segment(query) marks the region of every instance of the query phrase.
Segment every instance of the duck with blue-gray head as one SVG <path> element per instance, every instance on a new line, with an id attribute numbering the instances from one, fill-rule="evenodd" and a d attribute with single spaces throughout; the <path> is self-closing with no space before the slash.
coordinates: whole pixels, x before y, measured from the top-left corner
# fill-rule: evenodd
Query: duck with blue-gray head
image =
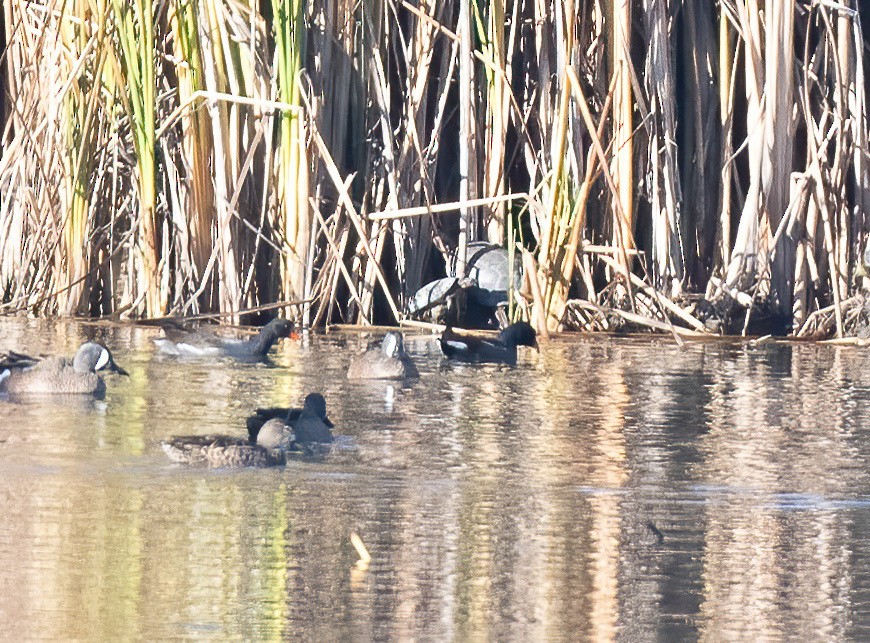
<path id="1" fill-rule="evenodd" d="M 354 357 L 351 361 L 347 373 L 347 379 L 409 379 L 418 377 L 419 373 L 413 361 L 404 349 L 404 343 L 402 333 L 395 331 L 388 331 L 380 343 L 372 345 L 363 353 Z"/>
<path id="2" fill-rule="evenodd" d="M 105 381 L 99 372 L 113 372 L 127 377 L 127 372 L 116 364 L 108 348 L 96 342 L 87 342 L 81 345 L 73 359 L 58 357 L 52 357 L 44 359 L 32 358 L 19 353 L 6 353 L 0 360 L 0 391 L 12 395 L 87 395 L 102 397 L 105 393 Z"/>

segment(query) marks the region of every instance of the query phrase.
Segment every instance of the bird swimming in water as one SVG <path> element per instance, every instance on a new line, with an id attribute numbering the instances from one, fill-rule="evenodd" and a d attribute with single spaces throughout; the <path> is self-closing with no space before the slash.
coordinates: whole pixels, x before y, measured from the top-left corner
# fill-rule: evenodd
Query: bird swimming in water
<path id="1" fill-rule="evenodd" d="M 127 372 L 115 363 L 110 350 L 101 344 L 93 342 L 86 342 L 80 346 L 74 358 L 52 357 L 44 359 L 34 358 L 15 352 L 9 352 L 0 357 L 0 391 L 13 395 L 89 395 L 101 397 L 105 394 L 105 382 L 99 372 L 112 372 L 127 376 Z"/>
<path id="2" fill-rule="evenodd" d="M 351 362 L 347 372 L 348 379 L 408 379 L 420 376 L 419 372 L 408 354 L 404 350 L 402 333 L 395 331 L 389 331 L 378 345 L 371 346 L 363 353 L 354 357 Z"/>
<path id="3" fill-rule="evenodd" d="M 172 461 L 179 464 L 204 465 L 214 468 L 237 467 L 267 467 L 284 465 L 286 461 L 286 451 L 293 447 L 295 437 L 289 427 L 280 422 L 267 422 L 248 439 L 219 435 L 187 436 L 172 437 L 162 442 L 162 448 Z"/>
<path id="4" fill-rule="evenodd" d="M 245 340 L 225 338 L 202 332 L 190 333 L 164 329 L 166 336 L 152 340 L 159 352 L 169 355 L 187 357 L 229 357 L 244 361 L 262 361 L 270 349 L 279 339 L 289 337 L 293 334 L 294 324 L 286 319 L 274 319 L 260 329 L 257 334 Z"/>
<path id="5" fill-rule="evenodd" d="M 270 422 L 279 422 L 293 430 L 295 445 L 300 446 L 318 444 L 332 443 L 334 439 L 331 430 L 334 426 L 327 416 L 325 398 L 320 393 L 312 393 L 306 396 L 302 409 L 277 407 L 257 409 L 255 414 L 247 418 L 247 426 L 250 436 L 254 435 Z"/>
<path id="6" fill-rule="evenodd" d="M 535 329 L 529 324 L 521 321 L 510 325 L 501 331 L 496 338 L 487 338 L 458 334 L 448 327 L 439 339 L 441 349 L 445 356 L 453 360 L 477 363 L 500 363 L 515 365 L 517 361 L 517 345 L 524 345 L 538 348 Z"/>

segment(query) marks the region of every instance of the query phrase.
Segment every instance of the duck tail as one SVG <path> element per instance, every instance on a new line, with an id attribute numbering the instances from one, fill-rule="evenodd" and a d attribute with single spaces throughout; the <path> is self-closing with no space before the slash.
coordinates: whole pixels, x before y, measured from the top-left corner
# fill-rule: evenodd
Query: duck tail
<path id="1" fill-rule="evenodd" d="M 7 368 L 0 374 L 0 390 L 5 389 L 5 384 L 11 374 L 11 370 Z"/>

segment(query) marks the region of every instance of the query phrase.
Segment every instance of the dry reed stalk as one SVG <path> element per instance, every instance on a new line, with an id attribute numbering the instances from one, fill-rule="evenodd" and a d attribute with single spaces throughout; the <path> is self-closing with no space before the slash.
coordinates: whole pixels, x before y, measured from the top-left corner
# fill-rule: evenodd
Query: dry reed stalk
<path id="1" fill-rule="evenodd" d="M 644 13 L 651 42 L 647 57 L 645 80 L 653 115 L 651 140 L 649 146 L 651 176 L 652 238 L 652 269 L 654 283 L 668 294 L 677 295 L 681 291 L 684 278 L 685 263 L 680 226 L 682 197 L 678 171 L 676 135 L 676 91 L 674 73 L 674 63 L 671 57 L 669 35 L 671 27 L 666 4 L 663 0 L 645 0 Z"/>
<path id="2" fill-rule="evenodd" d="M 370 245 L 362 218 L 358 214 L 344 182 L 341 178 L 338 169 L 318 131 L 314 129 L 312 133 L 313 140 L 327 169 L 327 173 L 338 193 L 339 200 L 347 212 L 360 238 L 360 242 L 368 257 L 372 262 L 376 277 L 382 288 L 395 320 L 398 324 L 402 317 L 390 291 L 388 282 L 379 264 L 374 258 L 375 254 Z"/>
<path id="3" fill-rule="evenodd" d="M 446 69 L 446 51 L 436 48 L 436 41 L 439 31 L 436 25 L 450 19 L 452 5 L 434 2 L 423 7 L 429 20 L 413 17 L 411 30 L 413 37 L 404 53 L 407 76 L 405 83 L 405 99 L 402 103 L 401 130 L 404 136 L 396 142 L 396 173 L 399 192 L 396 201 L 401 208 L 432 201 L 430 171 L 436 161 L 423 151 L 430 149 L 426 122 L 432 109 L 437 110 L 437 101 L 433 109 L 429 96 L 429 84 L 435 72 L 433 64 L 437 52 L 442 63 L 441 69 Z M 396 252 L 399 283 L 403 301 L 421 286 L 423 270 L 428 261 L 432 245 L 431 219 L 427 218 L 394 221 L 392 225 L 393 233 L 393 245 Z M 436 96 L 448 91 L 450 78 L 437 77 Z M 474 156 L 470 154 L 468 179 L 475 181 Z M 468 194 L 476 194 L 476 182 L 468 187 Z M 468 131 L 469 144 L 477 137 Z M 392 37 L 397 38 L 400 32 L 396 25 Z M 460 96 L 460 110 L 464 102 Z M 463 62 L 460 54 L 460 71 Z M 466 64 L 471 65 L 470 55 Z M 458 90 L 463 91 L 461 82 Z"/>
<path id="4" fill-rule="evenodd" d="M 730 22 L 726 16 L 723 3 L 719 18 L 719 54 L 718 58 L 720 122 L 722 142 L 721 155 L 721 191 L 720 198 L 717 255 L 718 265 L 727 268 L 731 260 L 731 207 L 733 155 L 732 135 L 735 106 L 734 102 L 736 82 L 736 75 L 734 67 L 737 63 L 737 56 L 733 50 L 733 40 Z"/>
<path id="5" fill-rule="evenodd" d="M 852 124 L 853 154 L 853 164 L 856 194 L 855 204 L 858 211 L 856 222 L 861 231 L 867 231 L 870 220 L 870 160 L 867 153 L 870 148 L 870 119 L 868 119 L 868 108 L 866 91 L 862 92 L 861 88 L 866 88 L 865 68 L 865 39 L 862 23 L 853 16 L 851 31 L 853 39 L 852 56 L 850 70 L 851 83 L 848 90 L 850 114 L 849 118 Z"/>
<path id="6" fill-rule="evenodd" d="M 580 243 L 581 234 L 586 222 L 586 212 L 593 183 L 600 173 L 598 159 L 594 147 L 590 146 L 587 151 L 585 175 L 577 191 L 577 195 L 567 225 L 567 247 L 560 238 L 557 254 L 557 259 L 546 273 L 547 282 L 544 288 L 544 299 L 550 330 L 557 330 L 564 316 L 573 277 L 573 272 Z M 598 127 L 595 136 L 600 140 L 607 124 L 617 77 L 613 77 L 599 119 Z M 595 290 L 590 277 L 585 280 L 587 284 L 587 290 L 594 295 Z"/>
<path id="7" fill-rule="evenodd" d="M 591 142 L 599 161 L 603 176 L 611 193 L 614 207 L 620 220 L 627 221 L 629 216 L 622 212 L 622 202 L 619 198 L 618 188 L 613 177 L 608 169 L 607 156 L 600 139 L 596 134 L 596 130 L 589 111 L 584 93 L 578 79 L 570 67 L 565 70 L 572 90 L 575 95 L 575 102 L 578 106 L 588 131 L 591 136 Z M 633 301 L 631 294 L 631 286 L 629 262 L 629 252 L 634 244 L 616 243 L 617 253 L 625 286 L 629 293 L 629 301 Z M 619 226 L 615 226 L 615 230 L 620 230 Z"/>
<path id="8" fill-rule="evenodd" d="M 466 147 L 468 195 L 480 179 L 483 195 L 529 194 L 524 208 L 511 217 L 523 248 L 536 250 L 540 302 L 532 304 L 538 323 L 557 328 L 571 297 L 619 297 L 608 276 L 617 273 L 636 294 L 628 299 L 645 318 L 678 319 L 661 296 L 703 284 L 746 307 L 745 323 L 765 309 L 791 313 L 796 328 L 835 301 L 821 328 L 849 332 L 857 324 L 849 275 L 868 237 L 870 186 L 863 35 L 856 0 L 814 1 L 798 11 L 789 3 L 683 0 L 677 12 L 660 0 L 582 0 L 572 3 L 477 1 L 455 32 L 459 3 L 313 2 L 287 38 L 286 20 L 301 4 L 275 3 L 272 11 L 285 43 L 273 67 L 263 57 L 275 44 L 256 5 L 238 0 L 214 3 L 173 0 L 163 12 L 141 1 L 99 12 L 102 0 L 6 2 L 7 50 L 0 164 L 0 279 L 6 310 L 147 312 L 164 295 L 174 310 L 239 309 L 301 288 L 315 322 L 330 321 L 348 284 L 349 313 L 373 323 L 375 289 L 382 288 L 394 312 L 426 275 L 432 245 L 445 255 L 456 230 L 454 217 L 431 217 L 455 200 L 459 143 Z M 637 155 L 647 158 L 651 215 L 638 218 L 637 241 L 650 266 L 654 289 L 633 274 Z M 486 233 L 501 241 L 506 200 L 463 199 L 467 239 L 480 233 L 470 208 L 497 213 Z M 302 118 L 308 118 L 324 142 L 323 169 L 309 164 Z M 294 149 L 273 133 L 276 119 L 261 116 L 278 109 L 284 133 L 298 117 Z M 286 177 L 308 177 L 310 169 L 330 176 L 311 194 Z M 571 310 L 589 326 L 610 327 L 600 313 Z M 722 196 L 715 223 L 707 217 L 714 189 Z M 296 99 L 268 95 L 274 86 L 301 93 Z M 460 141 L 452 129 L 461 106 L 465 124 Z M 393 246 L 398 254 L 397 271 L 383 264 Z M 795 173 L 806 185 L 789 193 L 787 180 Z M 794 159 L 793 147 L 806 139 L 806 159 Z M 278 59 L 294 47 L 293 72 Z M 795 52 L 794 32 L 805 35 L 803 51 Z M 267 266 L 283 261 L 282 274 L 273 278 Z M 721 159 L 721 178 L 709 171 L 713 159 Z M 282 211 L 290 198 L 298 205 L 296 216 Z M 461 70 L 463 94 L 450 89 Z M 109 56 L 115 33 L 121 54 Z M 308 107 L 299 109 L 303 85 Z"/>
<path id="9" fill-rule="evenodd" d="M 341 275 L 345 280 L 347 286 L 351 296 L 360 308 L 360 311 L 363 316 L 363 323 L 368 325 L 369 321 L 365 316 L 365 312 L 363 309 L 363 304 L 356 290 L 355 284 L 343 261 L 343 245 L 336 243 L 333 237 L 330 233 L 319 209 L 314 208 L 312 203 L 312 208 L 319 224 L 320 224 L 321 232 L 325 235 L 334 259 Z M 335 287 L 333 285 L 333 292 Z"/>
<path id="10" fill-rule="evenodd" d="M 88 271 L 88 250 L 85 246 L 88 234 L 95 152 L 99 147 L 96 119 L 100 110 L 100 82 L 87 83 L 88 78 L 98 77 L 105 58 L 105 52 L 94 53 L 98 43 L 105 39 L 104 14 L 93 16 L 87 2 L 76 1 L 71 3 L 60 19 L 60 40 L 73 58 L 62 57 L 62 74 L 68 78 L 62 100 L 64 185 L 61 191 L 65 216 L 62 226 L 64 243 L 58 245 L 55 260 L 56 282 L 60 288 L 57 299 L 58 312 L 68 315 L 79 312 Z"/>
<path id="11" fill-rule="evenodd" d="M 614 95 L 613 126 L 613 157 L 611 161 L 611 171 L 615 186 L 613 208 L 614 234 L 614 244 L 626 248 L 633 248 L 634 176 L 633 145 L 633 119 L 634 105 L 631 81 L 632 62 L 630 57 L 632 24 L 631 12 L 631 2 L 627 0 L 613 0 L 612 8 L 613 12 L 613 73 L 618 78 Z"/>
<path id="12" fill-rule="evenodd" d="M 716 4 L 700 0 L 688 0 L 684 5 L 684 13 L 675 17 L 671 23 L 673 31 L 680 35 L 670 37 L 675 53 L 673 57 L 676 78 L 682 77 L 684 88 L 682 92 L 675 90 L 675 105 L 684 109 L 678 120 L 684 125 L 673 132 L 677 145 L 679 183 L 681 191 L 680 208 L 680 240 L 684 276 L 680 288 L 692 288 L 697 284 L 705 283 L 710 274 L 717 269 L 717 240 L 720 235 L 719 224 L 719 198 L 722 191 L 721 183 L 720 152 L 722 144 L 719 128 L 720 105 L 714 65 L 718 55 L 717 48 Z"/>
<path id="13" fill-rule="evenodd" d="M 282 254 L 282 284 L 285 294 L 293 293 L 297 296 L 304 293 L 310 230 L 312 222 L 308 201 L 309 195 L 309 174 L 305 126 L 301 116 L 293 112 L 283 112 L 281 119 L 279 151 L 277 158 L 277 197 L 281 215 L 279 219 L 287 246 Z M 273 0 L 272 6 L 275 25 L 276 61 L 276 78 L 281 100 L 291 105 L 301 105 L 299 75 L 304 65 L 305 37 L 304 4 L 299 0 L 284 2 Z"/>
<path id="14" fill-rule="evenodd" d="M 570 88 L 566 72 L 561 79 L 558 108 L 554 134 L 550 141 L 551 155 L 554 165 L 551 169 L 544 193 L 543 223 L 539 240 L 539 252 L 538 263 L 543 269 L 530 272 L 527 266 L 527 274 L 533 274 L 538 278 L 532 282 L 532 293 L 538 292 L 537 298 L 541 298 L 540 292 L 546 293 L 549 301 L 554 264 L 557 260 L 557 251 L 562 247 L 567 226 L 565 219 L 570 220 L 572 211 L 571 200 L 573 189 L 565 163 L 568 145 L 569 113 Z M 531 323 L 542 333 L 548 326 L 556 330 L 561 320 L 553 317 L 551 308 L 536 299 Z M 527 261 L 524 254 L 524 266 Z"/>
<path id="15" fill-rule="evenodd" d="M 531 196 L 526 193 L 513 193 L 494 197 L 489 197 L 444 203 L 393 210 L 385 210 L 367 215 L 367 219 L 371 221 L 379 221 L 410 217 L 424 216 L 434 214 L 441 214 L 460 210 L 464 208 L 473 208 L 486 205 L 494 206 L 517 200 L 527 200 Z"/>
<path id="16" fill-rule="evenodd" d="M 234 312 L 240 308 L 240 288 L 237 261 L 237 254 L 232 213 L 228 209 L 233 182 L 230 166 L 234 147 L 232 138 L 234 130 L 229 106 L 221 102 L 213 101 L 206 104 L 212 131 L 214 197 L 218 278 L 218 295 L 219 309 L 223 312 Z M 228 32 L 219 12 L 221 8 L 213 3 L 204 3 L 202 19 L 203 28 L 209 37 L 202 40 L 203 77 L 207 91 L 233 93 L 229 90 L 231 82 L 229 77 L 232 73 L 227 55 Z"/>
<path id="17" fill-rule="evenodd" d="M 737 233 L 731 253 L 731 262 L 728 266 L 725 280 L 729 287 L 744 289 L 755 273 L 758 242 L 758 223 L 761 194 L 761 171 L 764 135 L 762 104 L 763 84 L 763 46 L 761 32 L 760 14 L 756 0 L 735 0 L 741 34 L 744 42 L 746 86 L 748 136 L 747 145 L 749 160 L 750 184 L 743 210 L 740 217 Z"/>
<path id="18" fill-rule="evenodd" d="M 475 148 L 471 133 L 471 114 L 474 108 L 472 101 L 472 84 L 471 29 L 470 0 L 458 0 L 460 6 L 457 31 L 460 42 L 459 73 L 459 147 L 458 156 L 460 212 L 456 256 L 456 274 L 464 277 L 467 263 L 467 243 L 476 239 L 476 222 L 473 211 L 467 204 L 470 198 L 474 198 L 473 191 L 473 181 L 470 175 L 470 158 Z"/>
<path id="19" fill-rule="evenodd" d="M 399 200 L 398 178 L 396 171 L 395 144 L 389 120 L 390 115 L 389 98 L 390 93 L 383 64 L 380 44 L 375 35 L 374 27 L 370 20 L 366 25 L 373 48 L 368 73 L 371 89 L 378 107 L 377 124 L 382 136 L 383 146 L 384 182 L 386 186 L 386 200 L 388 209 L 399 209 Z M 371 318 L 375 286 L 377 279 L 377 269 L 384 246 L 386 226 L 379 222 L 373 222 L 371 236 L 364 237 L 367 243 L 375 242 L 375 253 L 369 257 L 371 261 L 367 261 L 357 253 L 363 266 L 361 296 L 363 304 L 359 313 L 360 317 Z"/>
<path id="20" fill-rule="evenodd" d="M 536 263 L 531 253 L 524 249 L 522 252 L 522 261 L 531 289 L 533 305 L 532 323 L 536 325 L 541 338 L 545 341 L 549 340 L 549 334 L 547 320 L 547 315 L 540 287 L 540 276 L 539 276 Z M 535 324 L 535 320 L 539 320 L 537 324 Z"/>
<path id="21" fill-rule="evenodd" d="M 550 296 L 546 299 L 548 308 L 553 310 L 553 317 L 560 319 L 564 317 L 569 291 L 574 274 L 574 267 L 577 263 L 577 253 L 580 249 L 581 234 L 586 223 L 586 212 L 593 184 L 600 173 L 598 161 L 594 148 L 590 146 L 586 153 L 586 173 L 578 191 L 575 213 L 572 218 L 571 233 L 561 266 L 561 278 L 555 279 L 549 287 Z M 610 112 L 616 80 L 615 76 L 611 81 L 610 89 L 607 93 L 598 123 L 598 129 L 595 134 L 599 141 L 603 135 Z M 584 275 L 587 291 L 594 297 L 595 289 L 591 275 L 591 270 L 586 270 Z M 569 76 L 569 81 L 573 83 L 577 79 L 573 76 Z"/>
<path id="22" fill-rule="evenodd" d="M 47 117 L 52 103 L 48 98 L 48 79 L 60 72 L 60 47 L 48 47 L 43 44 L 57 38 L 57 26 L 46 24 L 41 31 L 26 27 L 38 22 L 32 12 L 32 8 L 21 3 L 10 3 L 3 9 L 7 22 L 9 80 L 7 110 L 9 122 L 4 130 L 4 154 L 0 167 L 5 193 L 2 200 L 3 214 L 3 261 L 0 265 L 3 275 L 3 290 L 12 290 L 10 303 L 33 299 L 30 288 L 40 286 L 39 264 L 46 268 L 52 264 L 52 254 L 46 254 L 39 244 L 32 242 L 34 232 L 38 233 L 44 241 L 48 239 L 55 215 L 51 210 L 58 208 L 59 194 L 54 190 L 39 190 L 42 181 L 57 168 L 53 132 L 44 130 L 54 123 Z M 32 73 L 17 77 L 11 64 L 33 60 Z M 36 165 L 23 162 L 30 154 L 39 161 Z M 40 34 L 34 40 L 28 37 L 33 34 Z"/>
<path id="23" fill-rule="evenodd" d="M 809 291 L 808 274 L 807 241 L 801 237 L 795 248 L 795 279 L 793 292 L 792 313 L 792 324 L 794 331 L 801 327 L 806 318 Z M 799 225 L 789 234 L 794 238 L 805 236 L 809 202 L 812 189 L 811 180 L 806 174 L 793 174 L 790 189 L 790 204 L 796 204 L 797 212 L 795 219 L 799 221 Z M 798 235 L 801 231 L 805 235 Z"/>
<path id="24" fill-rule="evenodd" d="M 770 229 L 777 229 L 788 205 L 788 188 L 789 174 L 786 170 L 792 168 L 794 131 L 793 122 L 794 88 L 794 2 L 773 3 L 766 8 L 764 143 L 766 151 L 761 170 L 761 180 L 766 189 L 764 197 L 764 206 Z M 794 258 L 794 245 L 788 236 L 780 236 L 779 242 L 770 246 L 775 255 L 770 276 L 774 309 L 781 315 L 790 312 L 792 301 Z"/>
<path id="25" fill-rule="evenodd" d="M 510 69 L 507 62 L 505 39 L 505 0 L 491 0 L 487 3 L 486 22 L 485 27 L 479 29 L 484 40 L 482 53 L 487 62 L 484 66 L 487 86 L 486 123 L 484 130 L 484 166 L 482 193 L 484 197 L 499 197 L 505 193 L 505 147 L 509 121 L 510 87 L 506 79 L 510 77 Z M 486 236 L 491 243 L 501 244 L 505 241 L 505 207 L 503 202 L 494 201 L 485 220 Z M 507 50 L 512 50 L 518 28 L 517 23 L 518 2 L 514 2 L 510 34 L 508 40 Z M 475 2 L 476 14 L 480 14 L 479 4 Z"/>
<path id="26" fill-rule="evenodd" d="M 684 310 L 678 305 L 666 297 L 662 296 L 653 288 L 648 285 L 639 277 L 633 274 L 630 275 L 632 284 L 637 288 L 648 295 L 652 299 L 662 308 L 669 313 L 675 316 L 695 329 L 700 332 L 708 332 L 704 324 L 699 320 Z M 618 269 L 618 263 L 604 255 L 599 258 L 614 270 Z"/>

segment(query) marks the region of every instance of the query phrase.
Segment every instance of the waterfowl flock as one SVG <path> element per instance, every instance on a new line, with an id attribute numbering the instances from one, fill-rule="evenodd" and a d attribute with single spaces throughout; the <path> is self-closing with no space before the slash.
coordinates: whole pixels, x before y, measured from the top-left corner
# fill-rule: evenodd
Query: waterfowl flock
<path id="1" fill-rule="evenodd" d="M 264 467 L 285 465 L 291 455 L 311 455 L 334 441 L 333 424 L 327 416 L 327 405 L 324 396 L 315 392 L 307 395 L 301 408 L 259 408 L 247 418 L 247 438 L 222 435 L 197 435 L 168 437 L 161 446 L 171 461 L 179 464 L 215 467 Z M 73 358 L 55 357 L 37 358 L 13 351 L 0 354 L 0 394 L 10 397 L 83 395 L 102 398 L 107 390 L 102 373 L 129 374 L 116 364 L 108 348 L 96 342 L 83 343 Z M 200 332 L 192 333 L 164 329 L 166 336 L 154 341 L 158 353 L 183 358 L 224 357 L 245 361 L 262 361 L 276 341 L 293 335 L 293 323 L 277 318 L 262 327 L 258 334 L 247 340 L 229 340 Z M 514 366 L 517 361 L 517 347 L 521 345 L 537 347 L 535 331 L 527 322 L 518 322 L 505 327 L 496 338 L 460 333 L 448 327 L 438 340 L 443 353 L 448 360 L 472 363 L 499 363 Z M 410 380 L 419 377 L 419 372 L 410 356 L 405 351 L 402 333 L 390 330 L 380 341 L 370 344 L 366 351 L 351 358 L 346 378 L 357 380 Z"/>

